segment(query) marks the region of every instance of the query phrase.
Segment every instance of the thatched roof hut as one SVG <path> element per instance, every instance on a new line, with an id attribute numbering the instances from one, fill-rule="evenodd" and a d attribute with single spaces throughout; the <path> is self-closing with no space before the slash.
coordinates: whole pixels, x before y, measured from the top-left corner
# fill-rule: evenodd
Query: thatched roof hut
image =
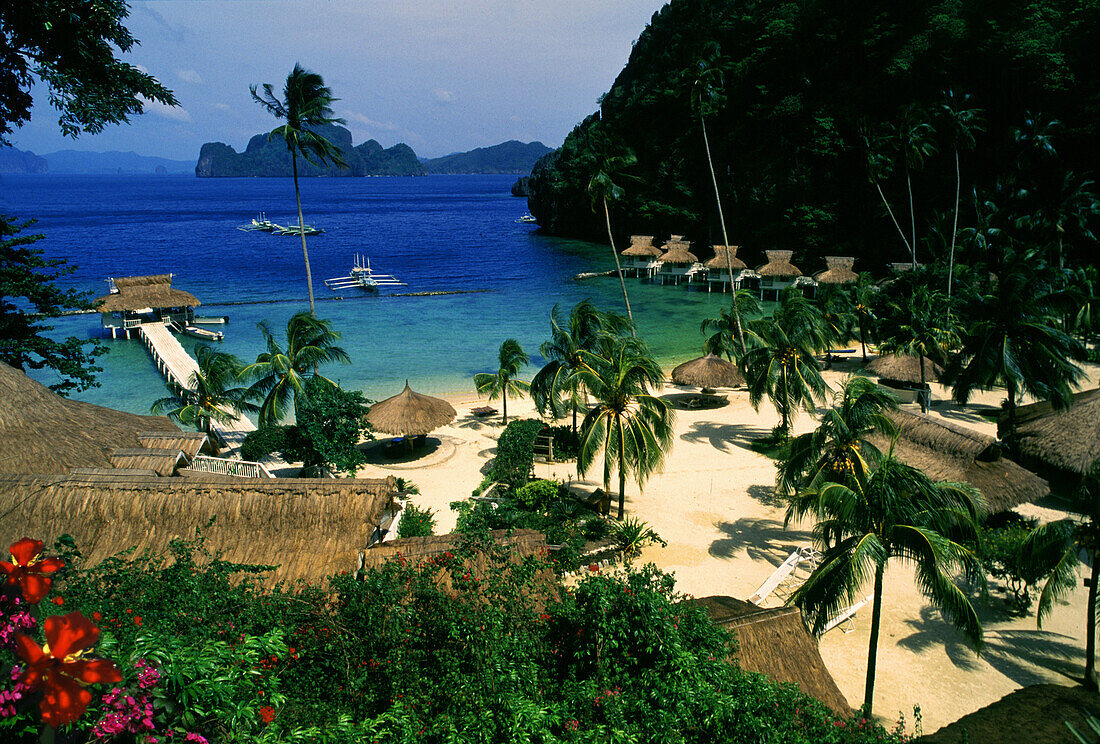
<path id="1" fill-rule="evenodd" d="M 316 581 L 340 571 L 355 571 L 386 510 L 391 508 L 397 489 L 394 479 L 245 479 L 165 478 L 125 474 L 95 472 L 58 477 L 0 475 L 0 542 L 6 545 L 28 534 L 45 539 L 65 533 L 71 534 L 91 565 L 134 545 L 141 550 L 165 551 L 172 539 L 193 537 L 195 529 L 202 526 L 208 547 L 234 562 L 278 565 L 273 578 Z"/>
<path id="2" fill-rule="evenodd" d="M 137 435 L 151 432 L 164 432 L 175 437 L 182 432 L 166 417 L 135 415 L 62 397 L 8 365 L 0 363 L 0 438 L 0 473 L 65 473 L 76 467 L 111 468 L 110 452 L 120 448 L 137 448 L 143 445 Z"/>
<path id="3" fill-rule="evenodd" d="M 1049 468 L 1068 475 L 1078 476 L 1086 473 L 1100 456 L 1100 388 L 1075 393 L 1071 407 L 1065 410 L 1055 410 L 1049 401 L 1020 406 L 1016 411 L 1018 446 L 1022 457 L 1042 468 Z M 1003 412 L 998 421 L 998 434 L 1003 438 L 1009 434 L 1007 415 Z"/>
<path id="4" fill-rule="evenodd" d="M 763 277 L 794 278 L 802 276 L 802 271 L 792 264 L 793 250 L 765 250 L 768 262 L 756 269 L 756 273 Z"/>
<path id="5" fill-rule="evenodd" d="M 656 258 L 661 264 L 680 265 L 690 265 L 698 262 L 698 257 L 689 251 L 691 243 L 681 241 L 673 242 L 666 243 L 666 252 Z"/>
<path id="6" fill-rule="evenodd" d="M 631 235 L 631 245 L 620 253 L 621 255 L 632 257 L 656 257 L 660 256 L 662 252 L 660 248 L 654 245 L 653 236 L 635 235 Z"/>
<path id="7" fill-rule="evenodd" d="M 715 624 L 735 634 L 739 649 L 732 657 L 742 669 L 762 673 L 774 681 L 794 684 L 807 694 L 819 700 L 840 716 L 849 717 L 853 711 L 821 658 L 816 640 L 808 633 L 803 623 L 800 610 L 796 607 L 762 608 L 747 602 L 724 596 L 712 596 L 689 601 L 705 610 Z"/>
<path id="8" fill-rule="evenodd" d="M 452 405 L 444 400 L 414 392 L 407 382 L 401 393 L 373 405 L 366 416 L 368 420 L 376 430 L 396 435 L 415 436 L 423 435 L 454 420 L 457 414 Z"/>
<path id="9" fill-rule="evenodd" d="M 364 568 L 380 567 L 385 561 L 399 556 L 412 563 L 416 564 L 448 552 L 455 552 L 469 537 L 459 533 L 451 533 L 446 535 L 395 539 L 376 544 L 366 551 L 364 558 Z M 547 549 L 547 543 L 544 535 L 536 530 L 526 529 L 511 530 L 507 529 L 491 531 L 490 536 L 495 543 L 510 550 L 514 555 L 520 558 L 544 553 Z"/>
<path id="10" fill-rule="evenodd" d="M 827 269 L 813 276 L 819 284 L 846 284 L 858 281 L 859 274 L 853 271 L 855 257 L 825 256 Z"/>
<path id="11" fill-rule="evenodd" d="M 673 369 L 671 376 L 672 381 L 678 385 L 711 388 L 744 386 L 745 380 L 739 368 L 735 365 L 712 354 L 708 354 L 702 357 L 686 362 Z"/>
<path id="12" fill-rule="evenodd" d="M 141 447 L 137 448 L 119 448 L 112 451 L 109 456 L 113 468 L 148 470 L 153 471 L 157 476 L 173 476 L 179 468 L 187 467 L 190 463 L 188 459 L 181 450 L 175 449 L 151 448 Z"/>
<path id="13" fill-rule="evenodd" d="M 881 379 L 897 382 L 919 384 L 921 381 L 920 358 L 914 355 L 884 354 L 873 359 L 865 368 L 868 373 Z M 938 381 L 939 375 L 943 373 L 943 368 L 936 364 L 931 359 L 924 357 L 925 381 L 929 383 Z"/>
<path id="14" fill-rule="evenodd" d="M 982 493 L 990 513 L 1008 510 L 1022 503 L 1034 501 L 1050 494 L 1050 488 L 1046 481 L 1004 457 L 996 440 L 992 437 L 930 415 L 898 410 L 888 414 L 897 427 L 899 435 L 893 451 L 899 460 L 919 469 L 936 481 L 969 482 Z M 885 436 L 873 437 L 874 443 L 885 452 L 892 444 Z"/>
<path id="15" fill-rule="evenodd" d="M 146 308 L 156 309 L 165 308 L 197 307 L 201 304 L 193 294 L 171 287 L 172 274 L 125 277 L 112 279 L 113 287 L 117 290 L 97 300 L 100 312 L 135 311 Z"/>
<path id="16" fill-rule="evenodd" d="M 216 454 L 216 450 L 208 435 L 202 432 L 184 431 L 176 432 L 143 432 L 138 434 L 138 439 L 142 447 L 153 449 L 169 449 L 182 451 L 190 460 L 200 453 L 212 455 Z"/>
<path id="17" fill-rule="evenodd" d="M 715 255 L 704 264 L 707 268 L 720 270 L 730 268 L 727 264 L 726 246 L 722 245 L 714 245 L 713 248 Z M 730 264 L 734 270 L 741 270 L 747 268 L 747 265 L 737 257 L 738 246 L 730 246 L 729 247 Z"/>
<path id="18" fill-rule="evenodd" d="M 1081 740 L 1073 735 L 1066 724 L 1070 724 L 1083 733 L 1091 730 L 1086 717 L 1100 718 L 1100 695 L 1081 686 L 1069 687 L 1058 684 L 1038 684 L 1016 690 L 996 701 L 945 726 L 920 740 L 925 744 L 1000 744 L 1004 742 L 1024 740 L 1044 744 L 1078 744 Z"/>

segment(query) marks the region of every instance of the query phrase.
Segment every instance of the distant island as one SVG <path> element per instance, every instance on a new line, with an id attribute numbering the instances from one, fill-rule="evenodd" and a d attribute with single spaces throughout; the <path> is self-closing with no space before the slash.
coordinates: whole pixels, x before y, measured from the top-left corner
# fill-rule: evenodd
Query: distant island
<path id="1" fill-rule="evenodd" d="M 515 140 L 511 140 L 494 146 L 475 149 L 464 153 L 456 153 L 441 157 L 422 161 L 427 172 L 431 174 L 508 174 L 525 176 L 529 174 L 537 159 L 553 150 L 540 142 L 523 143 Z"/>
<path id="2" fill-rule="evenodd" d="M 47 160 L 29 151 L 23 151 L 10 147 L 0 147 L 0 174 L 43 174 L 48 172 L 48 165 Z"/>
<path id="3" fill-rule="evenodd" d="M 190 161 L 140 155 L 132 151 L 123 152 L 119 151 L 95 152 L 67 149 L 43 155 L 49 165 L 49 173 L 55 174 L 183 174 L 192 172 L 193 165 Z"/>

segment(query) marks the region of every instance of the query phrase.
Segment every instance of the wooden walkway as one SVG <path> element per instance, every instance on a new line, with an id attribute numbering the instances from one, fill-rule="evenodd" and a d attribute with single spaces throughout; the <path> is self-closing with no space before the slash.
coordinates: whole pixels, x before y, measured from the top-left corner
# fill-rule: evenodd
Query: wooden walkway
<path id="1" fill-rule="evenodd" d="M 199 369 L 196 360 L 190 356 L 177 339 L 163 322 L 143 323 L 139 328 L 139 335 L 149 351 L 158 369 L 169 382 L 181 388 L 189 388 L 191 375 Z M 241 413 L 230 423 L 211 422 L 211 429 L 226 445 L 231 453 L 239 456 L 241 444 L 248 433 L 256 430 L 255 424 Z M 287 463 L 276 457 L 269 457 L 262 462 L 270 469 L 287 467 Z"/>

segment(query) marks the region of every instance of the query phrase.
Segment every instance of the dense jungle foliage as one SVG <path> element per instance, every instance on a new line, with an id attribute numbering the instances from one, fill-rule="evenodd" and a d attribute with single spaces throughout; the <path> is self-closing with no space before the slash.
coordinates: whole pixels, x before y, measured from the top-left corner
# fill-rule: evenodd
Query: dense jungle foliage
<path id="1" fill-rule="evenodd" d="M 823 268 L 818 257 L 827 254 L 860 256 L 862 268 L 879 271 L 883 263 L 910 258 L 898 231 L 910 234 L 908 174 L 911 178 L 919 261 L 944 254 L 952 232 L 958 151 L 962 208 L 958 228 L 973 226 L 990 192 L 1010 187 L 1027 193 L 1032 210 L 1058 211 L 1096 166 L 1100 152 L 1095 147 L 1100 110 L 1094 49 L 1100 47 L 1100 5 L 1076 0 L 1023 0 L 857 4 L 828 0 L 674 0 L 657 13 L 636 42 L 628 62 L 594 113 L 577 126 L 557 152 L 542 158 L 531 178 L 529 207 L 545 231 L 603 240 L 603 213 L 594 214 L 587 186 L 609 151 L 631 165 L 615 177 L 625 197 L 611 207 L 614 225 L 625 234 L 685 234 L 699 246 L 723 242 L 698 113 L 703 112 L 731 243 L 750 266 L 763 262 L 764 249 L 793 249 L 807 274 Z M 1008 153 L 1021 139 L 1039 142 L 1056 130 L 1059 148 L 1049 164 L 1021 163 Z M 978 115 L 961 129 L 947 112 L 948 95 Z M 901 226 L 894 227 L 875 186 L 877 181 Z M 1067 251 L 1082 251 L 1066 228 Z M 696 253 L 705 261 L 711 252 L 704 247 Z"/>

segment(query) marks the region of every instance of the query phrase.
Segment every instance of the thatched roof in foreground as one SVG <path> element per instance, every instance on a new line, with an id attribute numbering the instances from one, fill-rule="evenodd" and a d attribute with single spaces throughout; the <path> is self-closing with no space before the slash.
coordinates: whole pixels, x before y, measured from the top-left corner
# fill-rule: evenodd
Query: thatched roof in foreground
<path id="1" fill-rule="evenodd" d="M 714 388 L 725 387 L 737 387 L 745 384 L 745 380 L 739 368 L 735 365 L 712 354 L 708 354 L 702 357 L 686 362 L 673 369 L 671 376 L 672 381 L 678 385 Z"/>
<path id="2" fill-rule="evenodd" d="M 76 467 L 111 468 L 110 454 L 117 448 L 140 448 L 139 434 L 161 431 L 174 435 L 180 434 L 179 428 L 166 417 L 134 415 L 87 403 L 63 398 L 18 370 L 0 362 L 0 473 L 65 473 Z"/>
<path id="3" fill-rule="evenodd" d="M 807 631 L 802 621 L 800 609 L 793 607 L 761 608 L 748 602 L 725 596 L 713 596 L 690 600 L 694 605 L 703 608 L 714 623 L 735 634 L 739 648 L 733 657 L 742 669 L 762 673 L 775 681 L 795 684 L 805 693 L 819 700 L 836 713 L 846 717 L 851 715 L 851 708 L 821 658 L 816 640 Z"/>
<path id="4" fill-rule="evenodd" d="M 793 250 L 765 250 L 768 262 L 756 269 L 756 273 L 763 277 L 793 278 L 803 276 L 802 271 L 792 264 Z"/>
<path id="5" fill-rule="evenodd" d="M 376 544 L 366 551 L 364 558 L 364 568 L 381 566 L 385 561 L 399 556 L 413 563 L 419 563 L 447 552 L 455 552 L 469 537 L 458 532 L 445 535 L 407 538 L 400 538 Z M 520 558 L 545 552 L 547 548 L 547 543 L 544 535 L 536 530 L 526 529 L 511 530 L 502 529 L 490 532 L 493 542 L 509 549 Z"/>
<path id="6" fill-rule="evenodd" d="M 813 276 L 819 284 L 843 284 L 852 283 L 858 280 L 859 274 L 853 271 L 855 257 L 825 256 L 827 269 Z"/>
<path id="7" fill-rule="evenodd" d="M 362 553 L 397 490 L 394 479 L 257 479 L 213 480 L 93 473 L 51 477 L 0 475 L 0 542 L 6 545 L 28 534 L 47 540 L 64 533 L 71 534 L 91 565 L 134 545 L 140 550 L 165 551 L 172 539 L 193 537 L 195 529 L 216 518 L 212 525 L 203 530 L 209 549 L 221 551 L 227 561 L 278 565 L 274 578 L 318 580 L 343 570 L 356 571 Z"/>
<path id="8" fill-rule="evenodd" d="M 1083 476 L 1100 456 L 1100 388 L 1074 394 L 1072 406 L 1065 410 L 1055 410 L 1050 402 L 1041 402 L 1019 407 L 1016 411 L 1017 430 L 1021 455 L 1044 465 Z M 998 434 L 1003 438 L 1008 435 L 1008 416 L 1003 412 L 998 422 Z"/>
<path id="9" fill-rule="evenodd" d="M 196 307 L 201 303 L 193 294 L 171 287 L 172 274 L 167 274 L 115 278 L 113 282 L 118 291 L 97 299 L 100 304 L 98 309 L 104 312 L 131 311 L 146 308 Z"/>
<path id="10" fill-rule="evenodd" d="M 867 373 L 879 378 L 898 382 L 919 384 L 921 380 L 920 366 L 920 358 L 914 355 L 884 354 L 878 356 L 869 363 L 866 368 Z M 926 383 L 938 381 L 940 375 L 944 369 L 930 359 L 926 357 L 924 361 L 925 379 Z"/>
<path id="11" fill-rule="evenodd" d="M 1000 447 L 994 438 L 930 415 L 900 410 L 888 413 L 900 432 L 894 450 L 899 460 L 923 471 L 935 481 L 969 482 L 982 493 L 990 513 L 1008 510 L 1022 503 L 1034 501 L 1049 495 L 1050 489 L 1046 481 L 1001 455 Z M 891 446 L 887 438 L 880 435 L 873 438 L 874 443 L 885 452 Z"/>
<path id="12" fill-rule="evenodd" d="M 722 245 L 714 245 L 713 248 L 715 255 L 704 264 L 707 268 L 720 270 L 728 268 L 726 253 L 726 246 Z M 737 257 L 738 246 L 730 245 L 729 248 L 730 263 L 735 270 L 741 270 L 747 268 L 747 265 Z"/>
<path id="13" fill-rule="evenodd" d="M 991 704 L 965 716 L 922 739 L 925 744 L 999 744 L 1003 742 L 1024 741 L 1045 744 L 1080 744 L 1065 724 L 1069 723 L 1084 735 L 1091 730 L 1085 718 L 1086 714 L 1100 718 L 1100 695 L 1081 686 L 1070 687 L 1054 684 L 1040 684 L 1019 689 Z"/>
<path id="14" fill-rule="evenodd" d="M 653 236 L 635 235 L 631 235 L 631 245 L 620 253 L 620 255 L 634 257 L 655 257 L 660 256 L 662 252 L 660 248 L 653 244 Z"/>
<path id="15" fill-rule="evenodd" d="M 376 430 L 392 434 L 411 436 L 423 435 L 454 420 L 457 414 L 452 405 L 444 400 L 412 391 L 407 381 L 402 393 L 372 405 L 366 417 Z"/>

